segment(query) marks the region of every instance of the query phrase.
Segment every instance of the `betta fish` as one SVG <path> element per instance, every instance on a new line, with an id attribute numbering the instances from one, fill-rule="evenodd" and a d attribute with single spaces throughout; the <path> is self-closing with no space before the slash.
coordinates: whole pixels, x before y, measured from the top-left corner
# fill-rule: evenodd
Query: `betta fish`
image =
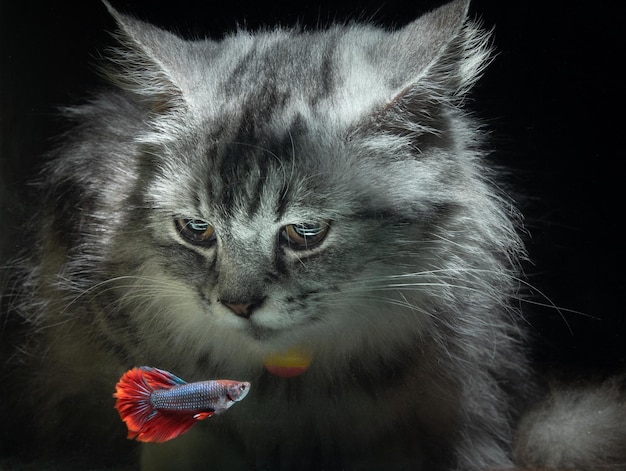
<path id="1" fill-rule="evenodd" d="M 173 439 L 189 430 L 198 421 L 222 413 L 231 407 L 234 403 L 242 400 L 249 393 L 250 383 L 231 380 L 214 380 L 188 383 L 165 370 L 144 366 L 134 368 L 125 373 L 117 384 L 113 397 L 117 398 L 115 407 L 128 428 L 128 438 L 146 442 L 163 442 Z"/>

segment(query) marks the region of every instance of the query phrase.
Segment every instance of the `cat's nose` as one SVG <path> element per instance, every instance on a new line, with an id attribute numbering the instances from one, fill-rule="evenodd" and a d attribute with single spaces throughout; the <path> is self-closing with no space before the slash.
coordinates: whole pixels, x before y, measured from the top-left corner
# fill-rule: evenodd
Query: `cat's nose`
<path id="1" fill-rule="evenodd" d="M 259 307 L 262 303 L 264 299 L 261 299 L 250 302 L 241 302 L 224 300 L 220 300 L 221 303 L 227 307 L 234 313 L 238 316 L 246 318 L 249 318 L 255 309 Z"/>

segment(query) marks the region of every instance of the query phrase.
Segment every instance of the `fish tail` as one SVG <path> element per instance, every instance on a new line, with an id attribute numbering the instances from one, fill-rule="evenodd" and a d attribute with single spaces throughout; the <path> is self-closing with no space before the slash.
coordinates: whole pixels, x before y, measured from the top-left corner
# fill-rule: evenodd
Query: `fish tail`
<path id="1" fill-rule="evenodd" d="M 165 442 L 185 432 L 195 424 L 196 420 L 193 415 L 157 410 L 152 403 L 151 396 L 155 390 L 169 389 L 186 383 L 181 379 L 170 373 L 156 368 L 146 367 L 135 367 L 124 374 L 116 386 L 116 391 L 113 396 L 117 399 L 115 407 L 128 428 L 128 438 L 144 442 Z"/>

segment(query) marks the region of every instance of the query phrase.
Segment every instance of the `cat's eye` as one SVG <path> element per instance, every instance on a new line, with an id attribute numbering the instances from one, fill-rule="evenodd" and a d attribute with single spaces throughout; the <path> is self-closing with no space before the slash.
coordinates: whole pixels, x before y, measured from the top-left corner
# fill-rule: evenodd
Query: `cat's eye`
<path id="1" fill-rule="evenodd" d="M 212 244 L 215 239 L 215 229 L 207 221 L 200 219 L 177 218 L 175 221 L 178 231 L 182 238 L 188 242 L 195 245 L 202 245 L 207 246 Z"/>
<path id="2" fill-rule="evenodd" d="M 281 233 L 282 240 L 292 249 L 299 250 L 305 250 L 313 248 L 321 243 L 326 236 L 330 228 L 330 224 L 326 222 L 312 222 L 308 223 L 301 223 L 285 225 Z"/>

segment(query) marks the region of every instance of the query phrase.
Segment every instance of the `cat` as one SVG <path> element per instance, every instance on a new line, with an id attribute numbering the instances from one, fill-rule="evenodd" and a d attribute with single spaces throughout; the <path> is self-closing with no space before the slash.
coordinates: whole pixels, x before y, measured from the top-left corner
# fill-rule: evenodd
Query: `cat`
<path id="1" fill-rule="evenodd" d="M 23 448 L 30 459 L 73 450 L 67 466 L 140 464 L 145 469 L 388 469 L 485 471 L 530 465 L 585 469 L 625 469 L 626 413 L 619 382 L 610 383 L 592 393 L 575 390 L 553 396 L 528 415 L 539 394 L 528 358 L 525 322 L 519 310 L 521 264 L 527 257 L 520 234 L 521 218 L 510 198 L 499 190 L 498 175 L 488 164 L 484 129 L 462 105 L 491 58 L 490 35 L 468 17 L 468 0 L 455 0 L 426 14 L 401 29 L 389 31 L 366 24 L 337 25 L 315 31 L 281 28 L 252 32 L 241 30 L 220 40 L 188 41 L 107 7 L 119 25 L 118 43 L 104 72 L 111 85 L 87 103 L 65 110 L 74 125 L 44 168 L 40 185 L 42 207 L 26 226 L 32 239 L 25 255 L 11 267 L 4 298 L 2 357 L 11 380 L 2 393 L 5 437 Z M 252 382 L 249 396 L 226 413 L 204 421 L 187 434 L 164 445 L 143 445 L 139 458 L 112 403 L 115 383 L 130 366 L 162 367 L 190 381 L 225 378 Z M 293 379 L 275 376 L 264 367 L 266 357 L 288 350 L 305 351 L 312 359 L 307 371 Z"/>

